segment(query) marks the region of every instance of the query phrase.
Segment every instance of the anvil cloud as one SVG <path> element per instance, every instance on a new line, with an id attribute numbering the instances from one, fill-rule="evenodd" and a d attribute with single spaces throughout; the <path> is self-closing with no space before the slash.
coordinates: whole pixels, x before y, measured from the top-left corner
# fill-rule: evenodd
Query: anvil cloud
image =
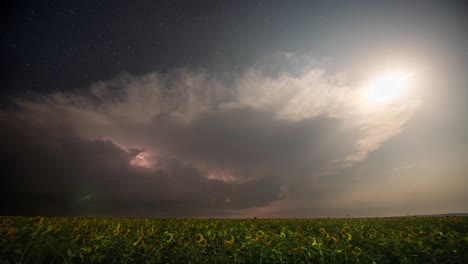
<path id="1" fill-rule="evenodd" d="M 53 93 L 12 99 L 16 107 L 0 112 L 2 150 L 0 157 L 6 164 L 1 186 L 4 211 L 20 214 L 32 204 L 37 214 L 95 215 L 187 216 L 232 217 L 258 213 L 274 204 L 289 208 L 296 206 L 293 201 L 303 201 L 312 193 L 324 199 L 337 191 L 333 184 L 325 183 L 319 179 L 337 173 L 366 159 L 367 155 L 402 130 L 420 104 L 417 98 L 411 97 L 382 109 L 376 109 L 364 105 L 360 97 L 361 84 L 348 81 L 344 74 L 329 73 L 319 66 L 305 66 L 293 73 L 285 70 L 272 71 L 258 65 L 239 73 L 211 73 L 205 70 L 179 69 L 166 74 L 156 72 L 138 76 L 123 73 L 111 80 L 98 82 L 78 92 Z M 18 201 L 12 206 L 7 204 L 6 199 Z"/>

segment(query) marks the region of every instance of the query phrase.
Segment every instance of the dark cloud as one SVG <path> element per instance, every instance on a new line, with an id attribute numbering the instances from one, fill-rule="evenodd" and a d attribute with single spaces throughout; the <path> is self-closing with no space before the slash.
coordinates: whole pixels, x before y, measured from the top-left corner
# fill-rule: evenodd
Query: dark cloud
<path id="1" fill-rule="evenodd" d="M 324 116 L 320 116 L 300 121 L 278 120 L 270 113 L 250 108 L 231 109 L 199 115 L 197 120 L 189 124 L 181 124 L 172 120 L 156 120 L 152 129 L 153 143 L 155 148 L 166 153 L 171 153 L 184 160 L 202 163 L 212 168 L 227 169 L 233 178 L 240 179 L 249 179 L 261 177 L 273 173 L 279 173 L 283 178 L 310 177 L 328 170 L 334 167 L 333 160 L 347 156 L 355 150 L 353 145 L 358 135 L 347 134 L 342 121 L 337 119 Z"/>
<path id="2" fill-rule="evenodd" d="M 231 183 L 207 178 L 204 172 L 173 159 L 160 159 L 159 164 L 164 169 L 153 169 L 131 166 L 130 162 L 140 151 L 134 149 L 126 150 L 107 140 L 87 140 L 76 135 L 71 127 L 65 123 L 53 125 L 49 124 L 43 125 L 33 124 L 5 114 L 1 119 L 1 127 L 0 136 L 2 143 L 0 155 L 3 164 L 0 188 L 1 192 L 2 214 L 90 215 L 119 215 L 172 216 L 219 216 L 224 215 L 222 210 L 228 208 L 243 208 L 255 206 L 264 206 L 279 198 L 279 181 L 272 176 L 268 176 L 245 183 Z"/>

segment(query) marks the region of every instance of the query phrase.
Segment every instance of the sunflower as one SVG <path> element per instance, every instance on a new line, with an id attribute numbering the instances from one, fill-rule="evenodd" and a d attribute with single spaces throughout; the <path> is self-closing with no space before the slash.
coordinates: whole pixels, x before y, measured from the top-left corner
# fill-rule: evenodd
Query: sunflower
<path id="1" fill-rule="evenodd" d="M 256 234 L 255 240 L 257 241 L 257 240 L 261 238 L 266 234 L 261 230 L 259 230 Z"/>
<path id="2" fill-rule="evenodd" d="M 351 233 L 352 231 L 350 227 L 346 225 L 345 224 L 341 230 L 341 232 L 342 234 L 347 233 Z"/>
<path id="3" fill-rule="evenodd" d="M 362 251 L 359 247 L 356 246 L 352 251 L 352 254 L 356 256 L 357 256 L 361 255 Z"/>
<path id="4" fill-rule="evenodd" d="M 197 235 L 199 238 L 195 241 L 198 243 L 199 243 L 204 240 L 205 240 L 204 236 L 200 233 L 198 233 Z"/>
<path id="5" fill-rule="evenodd" d="M 276 235 L 280 238 L 285 238 L 286 236 L 284 232 L 285 231 L 280 231 L 282 232 L 278 235 Z"/>
<path id="6" fill-rule="evenodd" d="M 233 235 L 231 235 L 231 239 L 229 240 L 224 240 L 225 243 L 229 245 L 232 245 L 234 243 L 234 239 L 235 240 Z"/>
<path id="7" fill-rule="evenodd" d="M 203 238 L 201 241 L 197 241 L 198 244 L 204 247 L 208 244 L 207 243 L 206 239 Z"/>
<path id="8" fill-rule="evenodd" d="M 346 238 L 347 242 L 348 241 L 352 240 L 352 235 L 349 233 L 342 233 L 342 237 L 345 238 Z"/>
<path id="9" fill-rule="evenodd" d="M 399 238 L 404 238 L 405 234 L 403 231 L 400 231 L 398 234 Z"/>
<path id="10" fill-rule="evenodd" d="M 114 230 L 113 233 L 115 236 L 119 234 L 120 232 L 120 228 L 121 224 L 119 223 Z"/>
<path id="11" fill-rule="evenodd" d="M 441 239 L 444 235 L 443 232 L 439 231 L 437 231 L 433 233 L 433 237 L 437 239 Z"/>
<path id="12" fill-rule="evenodd" d="M 312 241 L 313 239 L 312 246 L 321 246 L 323 243 L 322 239 L 321 241 L 320 239 L 318 244 L 317 241 L 316 237 L 314 237 L 313 236 Z"/>
<path id="13" fill-rule="evenodd" d="M 166 232 L 165 230 L 164 235 L 168 236 L 168 240 L 167 238 L 166 243 L 171 243 L 173 240 L 173 233 L 171 233 L 167 231 Z"/>
<path id="14" fill-rule="evenodd" d="M 243 241 L 241 244 L 241 248 L 240 246 L 236 251 L 238 252 L 244 249 L 245 248 L 245 244 Z"/>

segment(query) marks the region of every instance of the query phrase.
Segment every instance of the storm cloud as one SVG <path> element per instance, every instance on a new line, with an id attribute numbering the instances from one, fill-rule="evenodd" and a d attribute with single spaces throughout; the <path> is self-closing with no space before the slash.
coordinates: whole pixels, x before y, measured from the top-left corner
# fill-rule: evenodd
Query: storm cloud
<path id="1" fill-rule="evenodd" d="M 175 216 L 194 217 L 204 216 L 221 217 L 250 216 L 272 208 L 294 208 L 290 201 L 306 201 L 313 194 L 318 202 L 340 192 L 340 186 L 322 180 L 362 161 L 386 141 L 401 132 L 421 103 L 420 99 L 410 96 L 381 110 L 362 102 L 362 84 L 348 80 L 340 73 L 330 73 L 318 66 L 305 66 L 293 73 L 286 70 L 271 71 L 265 67 L 256 66 L 239 73 L 211 73 L 204 70 L 180 69 L 164 74 L 156 72 L 140 76 L 123 73 L 111 80 L 98 82 L 79 92 L 62 92 L 12 99 L 14 107 L 0 113 L 1 158 L 4 172 L 1 178 L 2 214 L 48 214 L 118 216 L 130 215 L 165 217 Z"/>

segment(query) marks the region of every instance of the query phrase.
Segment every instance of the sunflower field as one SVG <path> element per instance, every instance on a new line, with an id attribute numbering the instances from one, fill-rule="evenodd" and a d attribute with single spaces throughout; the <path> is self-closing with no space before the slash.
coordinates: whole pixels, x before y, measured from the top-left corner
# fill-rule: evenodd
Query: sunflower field
<path id="1" fill-rule="evenodd" d="M 417 263 L 468 263 L 468 218 L 460 217 L 415 217 L 393 218 L 291 219 L 190 219 L 88 218 L 5 217 L 0 217 L 0 263 Z"/>

